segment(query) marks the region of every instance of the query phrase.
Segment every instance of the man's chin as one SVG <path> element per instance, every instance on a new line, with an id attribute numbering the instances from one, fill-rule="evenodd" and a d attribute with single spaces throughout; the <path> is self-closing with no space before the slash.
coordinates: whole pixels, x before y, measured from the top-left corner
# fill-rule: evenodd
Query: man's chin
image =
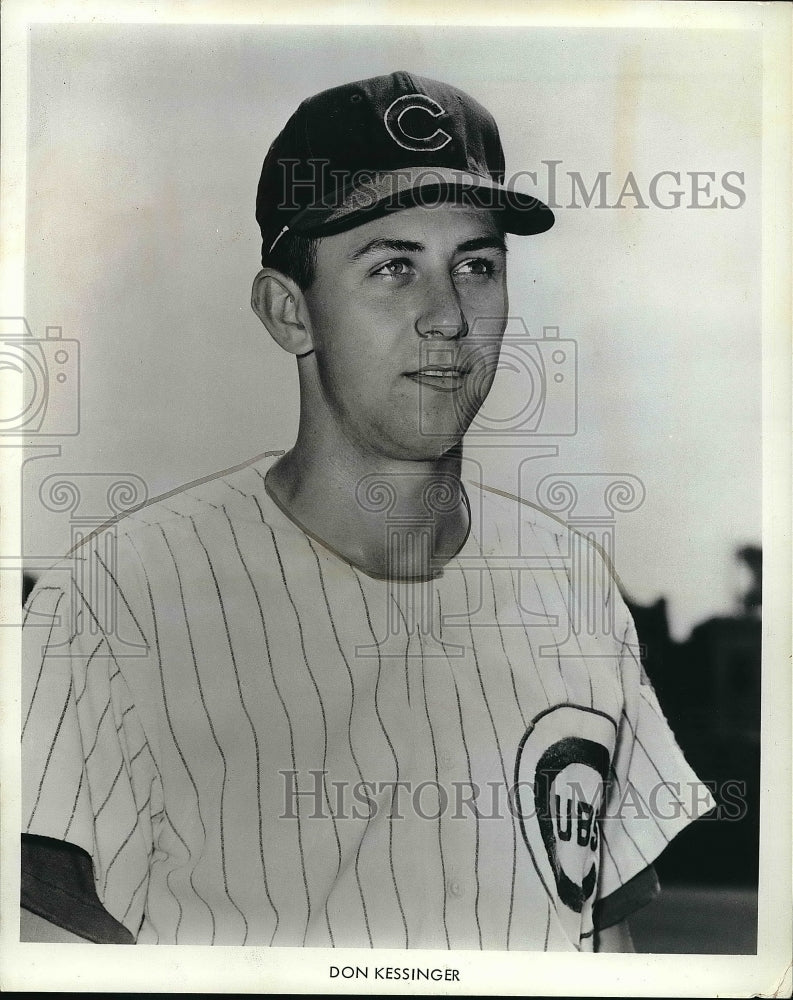
<path id="1" fill-rule="evenodd" d="M 423 438 L 416 449 L 417 454 L 415 460 L 422 461 L 428 461 L 453 458 L 462 454 L 463 436 L 460 432 L 446 436 L 435 436 L 431 438 Z"/>
<path id="2" fill-rule="evenodd" d="M 369 436 L 368 449 L 390 460 L 414 462 L 433 462 L 462 452 L 464 436 L 468 423 L 463 428 L 458 421 L 447 420 L 445 427 L 437 420 L 432 426 L 425 428 L 415 422 L 404 422 L 402 426 L 376 427 L 370 425 L 366 432 L 361 433 L 359 440 L 363 442 Z"/>

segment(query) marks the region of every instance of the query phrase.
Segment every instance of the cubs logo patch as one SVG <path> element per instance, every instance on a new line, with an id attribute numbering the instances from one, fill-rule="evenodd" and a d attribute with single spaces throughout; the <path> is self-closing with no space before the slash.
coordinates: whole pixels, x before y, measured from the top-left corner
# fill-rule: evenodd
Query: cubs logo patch
<path id="1" fill-rule="evenodd" d="M 600 813 L 616 738 L 616 724 L 610 717 L 598 711 L 571 705 L 561 705 L 540 714 L 529 726 L 519 745 L 515 769 L 515 797 L 522 835 L 549 895 L 563 905 L 556 909 L 572 940 L 578 940 L 585 908 L 592 904 L 599 869 Z"/>
<path id="2" fill-rule="evenodd" d="M 391 138 L 402 148 L 417 152 L 431 152 L 443 149 L 451 140 L 451 136 L 439 127 L 432 131 L 432 119 L 442 116 L 446 112 L 438 102 L 426 95 L 416 93 L 402 96 L 391 103 L 384 115 L 384 124 Z M 409 131 L 403 119 L 410 112 L 420 112 L 429 116 L 429 135 L 417 135 Z"/>

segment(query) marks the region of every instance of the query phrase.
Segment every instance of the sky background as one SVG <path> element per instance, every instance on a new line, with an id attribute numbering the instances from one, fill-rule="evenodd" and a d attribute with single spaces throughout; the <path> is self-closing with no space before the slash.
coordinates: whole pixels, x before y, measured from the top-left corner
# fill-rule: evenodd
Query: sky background
<path id="1" fill-rule="evenodd" d="M 43 509 L 37 491 L 46 475 L 70 472 L 135 472 L 153 496 L 269 449 L 290 447 L 297 427 L 297 382 L 293 360 L 280 352 L 249 308 L 250 287 L 261 253 L 253 203 L 262 159 L 271 141 L 301 100 L 326 87 L 401 68 L 465 89 L 491 110 L 499 124 L 509 172 L 537 171 L 539 197 L 548 196 L 544 161 L 559 160 L 557 225 L 542 237 L 510 239 L 510 314 L 536 338 L 547 325 L 578 345 L 578 433 L 569 437 L 471 441 L 466 454 L 482 466 L 485 482 L 536 501 L 536 484 L 547 475 L 571 473 L 630 474 L 643 482 L 646 497 L 639 509 L 616 517 L 616 566 L 629 596 L 645 604 L 665 595 L 677 638 L 707 616 L 732 612 L 746 581 L 734 556 L 737 546 L 760 543 L 761 508 L 760 287 L 760 43 L 756 32 L 533 28 L 33 26 L 30 38 L 26 315 L 37 337 L 51 324 L 81 342 L 80 434 L 60 439 L 62 455 L 30 462 L 26 476 L 25 543 L 27 553 L 56 556 L 69 546 L 69 517 Z M 727 170 L 744 173 L 742 207 L 662 210 L 648 202 L 649 180 L 665 171 L 714 171 L 713 194 L 737 201 L 720 183 Z M 599 171 L 610 171 L 608 202 L 615 201 L 630 170 L 650 208 L 569 208 L 572 170 L 590 187 Z M 484 413 L 502 419 L 518 411 L 527 391 L 525 377 L 500 375 Z M 534 444 L 557 445 L 558 455 L 527 459 Z M 62 405 L 53 392 L 52 420 Z"/>

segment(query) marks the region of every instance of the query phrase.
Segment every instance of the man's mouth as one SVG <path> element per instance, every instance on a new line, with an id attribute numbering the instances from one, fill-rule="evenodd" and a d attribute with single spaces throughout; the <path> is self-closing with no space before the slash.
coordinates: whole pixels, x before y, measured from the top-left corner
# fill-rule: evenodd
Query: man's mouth
<path id="1" fill-rule="evenodd" d="M 462 388 L 466 376 L 470 374 L 470 369 L 457 366 L 426 366 L 414 372 L 406 372 L 405 376 L 420 384 L 429 386 L 439 391 L 456 391 Z"/>

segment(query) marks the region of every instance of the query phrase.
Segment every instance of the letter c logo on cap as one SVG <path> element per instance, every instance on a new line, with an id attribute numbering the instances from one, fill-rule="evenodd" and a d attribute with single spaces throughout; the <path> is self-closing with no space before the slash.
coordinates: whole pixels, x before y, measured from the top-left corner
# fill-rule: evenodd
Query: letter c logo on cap
<path id="1" fill-rule="evenodd" d="M 402 125 L 402 117 L 408 110 L 422 110 L 435 119 L 444 113 L 444 109 L 433 99 L 423 94 L 411 94 L 397 98 L 384 113 L 384 123 L 389 134 L 400 147 L 413 151 L 430 152 L 439 150 L 451 141 L 451 136 L 440 128 L 427 137 L 416 136 L 406 132 Z"/>

